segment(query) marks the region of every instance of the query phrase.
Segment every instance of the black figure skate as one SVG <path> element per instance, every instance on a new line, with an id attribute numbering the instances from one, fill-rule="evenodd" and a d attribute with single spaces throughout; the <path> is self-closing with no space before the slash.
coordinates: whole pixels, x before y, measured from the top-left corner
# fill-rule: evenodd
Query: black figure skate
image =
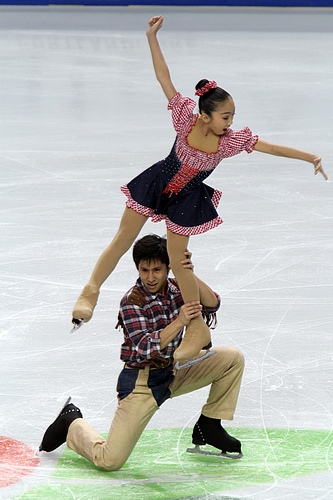
<path id="1" fill-rule="evenodd" d="M 190 453 L 194 453 L 225 458 L 240 459 L 243 455 L 241 451 L 241 442 L 228 434 L 226 430 L 222 426 L 220 420 L 211 418 L 201 415 L 194 427 L 192 435 L 192 443 L 196 446 L 193 448 L 188 448 L 186 451 Z M 208 444 L 216 448 L 221 450 L 221 453 L 217 453 L 201 450 L 200 446 Z"/>
<path id="2" fill-rule="evenodd" d="M 83 418 L 81 412 L 74 404 L 70 404 L 71 398 L 70 396 L 66 402 L 55 421 L 48 427 L 44 435 L 41 443 L 39 447 L 39 451 L 43 451 L 50 452 L 54 450 L 64 443 L 65 443 L 68 431 L 70 425 L 75 419 L 79 418 Z"/>

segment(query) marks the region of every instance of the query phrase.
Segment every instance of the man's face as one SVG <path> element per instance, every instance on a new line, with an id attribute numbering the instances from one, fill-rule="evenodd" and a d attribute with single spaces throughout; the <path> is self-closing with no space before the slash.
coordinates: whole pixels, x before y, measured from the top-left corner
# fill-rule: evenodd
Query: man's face
<path id="1" fill-rule="evenodd" d="M 168 266 L 159 260 L 146 261 L 148 260 L 141 260 L 138 267 L 139 275 L 143 284 L 145 288 L 149 293 L 154 294 L 160 293 L 161 295 L 165 295 L 168 272 Z"/>

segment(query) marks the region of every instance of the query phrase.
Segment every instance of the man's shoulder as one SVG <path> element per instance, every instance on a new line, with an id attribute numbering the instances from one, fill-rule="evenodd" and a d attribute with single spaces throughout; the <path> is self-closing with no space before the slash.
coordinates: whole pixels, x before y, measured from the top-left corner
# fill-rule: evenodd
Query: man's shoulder
<path id="1" fill-rule="evenodd" d="M 151 302 L 155 300 L 155 297 L 148 294 L 139 280 L 128 290 L 123 297 L 120 303 L 121 309 L 130 305 L 134 305 L 143 308 L 145 304 L 149 304 Z M 177 281 L 173 278 L 168 278 L 167 282 L 168 286 L 167 293 L 170 299 L 176 299 L 179 295 L 181 298 L 181 293 L 179 289 Z"/>
<path id="2" fill-rule="evenodd" d="M 129 303 L 138 306 L 139 306 L 141 309 L 146 302 L 146 298 L 143 290 L 138 287 L 139 286 L 134 286 L 130 292 L 127 296 L 127 303 Z"/>
<path id="3" fill-rule="evenodd" d="M 132 304 L 138 306 L 142 308 L 146 301 L 146 298 L 145 293 L 143 288 L 138 281 L 137 281 L 135 285 L 128 290 L 123 297 L 120 303 L 121 307 L 123 307 L 129 304 Z"/>

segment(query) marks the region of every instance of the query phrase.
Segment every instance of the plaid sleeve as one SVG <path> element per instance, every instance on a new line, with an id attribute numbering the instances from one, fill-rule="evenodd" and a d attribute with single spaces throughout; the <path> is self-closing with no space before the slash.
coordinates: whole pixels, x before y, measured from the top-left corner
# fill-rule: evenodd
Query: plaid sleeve
<path id="1" fill-rule="evenodd" d="M 120 312 L 125 329 L 128 334 L 132 344 L 132 348 L 136 353 L 136 355 L 142 358 L 150 359 L 160 353 L 160 342 L 159 331 L 153 331 L 147 317 L 144 313 L 143 309 L 136 305 L 127 302 L 127 303 L 123 305 Z"/>
<path id="2" fill-rule="evenodd" d="M 219 308 L 221 303 L 221 299 L 219 295 L 215 292 L 214 293 L 218 301 L 216 306 L 215 307 L 211 307 L 203 306 L 202 313 L 203 317 L 210 328 L 213 329 L 216 327 L 217 323 L 217 315 L 216 313 Z"/>
<path id="3" fill-rule="evenodd" d="M 168 110 L 172 110 L 172 120 L 175 131 L 179 134 L 187 134 L 190 126 L 192 122 L 193 115 L 193 111 L 197 103 L 192 99 L 187 97 L 183 97 L 178 91 L 168 103 Z"/>

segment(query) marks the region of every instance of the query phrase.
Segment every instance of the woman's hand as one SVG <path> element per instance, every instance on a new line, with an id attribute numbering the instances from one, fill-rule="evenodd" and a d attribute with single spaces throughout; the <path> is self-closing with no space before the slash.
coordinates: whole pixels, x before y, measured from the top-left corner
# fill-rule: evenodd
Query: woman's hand
<path id="1" fill-rule="evenodd" d="M 315 175 L 318 175 L 316 174 L 321 173 L 325 179 L 326 180 L 328 180 L 328 177 L 324 170 L 322 166 L 322 159 L 321 157 L 317 157 L 313 160 L 313 164 L 315 168 Z"/>
<path id="2" fill-rule="evenodd" d="M 153 34 L 157 35 L 156 34 L 162 26 L 163 22 L 163 16 L 154 16 L 148 21 L 149 26 L 146 32 L 147 36 Z"/>

